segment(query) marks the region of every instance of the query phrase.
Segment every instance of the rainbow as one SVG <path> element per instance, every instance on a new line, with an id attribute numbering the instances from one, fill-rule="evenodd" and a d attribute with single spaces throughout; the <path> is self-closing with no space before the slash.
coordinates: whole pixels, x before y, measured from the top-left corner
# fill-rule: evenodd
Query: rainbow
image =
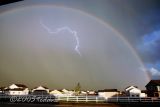
<path id="1" fill-rule="evenodd" d="M 140 57 L 138 55 L 135 50 L 131 45 L 124 37 L 123 35 L 109 24 L 97 16 L 95 16 L 89 13 L 83 11 L 79 9 L 69 7 L 62 5 L 48 4 L 46 3 L 42 4 L 38 4 L 32 3 L 34 4 L 28 3 L 27 5 L 25 4 L 21 4 L 19 3 L 18 7 L 17 5 L 15 6 L 14 4 L 12 5 L 2 7 L 2 9 L 0 11 L 0 15 L 4 15 L 8 13 L 12 13 L 19 10 L 29 8 L 38 8 L 36 7 L 40 8 L 38 7 L 47 8 L 56 8 L 65 9 L 63 10 L 67 9 L 71 11 L 78 12 L 76 13 L 81 13 L 81 14 L 89 17 L 95 20 L 106 27 L 107 28 L 108 28 L 116 34 L 116 36 L 118 36 L 126 45 L 127 46 L 128 46 L 131 52 L 132 52 L 136 59 L 140 64 L 142 68 L 146 69 L 144 64 Z M 148 82 L 151 78 L 149 75 L 147 71 L 143 71 L 146 73 L 143 73 L 147 76 L 144 76 L 148 78 L 146 78 Z"/>

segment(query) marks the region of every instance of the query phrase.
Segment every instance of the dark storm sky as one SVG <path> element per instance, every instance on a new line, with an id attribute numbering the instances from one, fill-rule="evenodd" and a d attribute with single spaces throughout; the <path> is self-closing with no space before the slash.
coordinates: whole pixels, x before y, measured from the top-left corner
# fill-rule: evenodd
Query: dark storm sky
<path id="1" fill-rule="evenodd" d="M 153 74 L 151 68 L 156 70 L 157 73 L 153 75 L 157 75 L 159 76 L 155 78 L 159 78 L 160 75 L 158 71 L 160 70 L 160 19 L 160 1 L 158 0 L 122 0 L 124 1 L 118 0 L 102 0 L 96 1 L 98 0 L 93 0 L 91 3 L 90 0 L 86 0 L 84 4 L 84 2 L 77 3 L 82 5 L 80 6 L 78 5 L 74 6 L 80 8 L 83 10 L 95 15 L 99 17 L 108 23 L 109 23 L 124 36 L 134 48 L 137 52 L 145 64 L 148 69 L 151 73 L 151 75 Z M 112 11 L 113 12 L 108 12 L 108 11 Z"/>
<path id="2" fill-rule="evenodd" d="M 115 37 L 110 36 L 115 34 L 109 30 L 103 31 L 103 27 L 92 19 L 89 21 L 89 17 L 84 17 L 73 11 L 73 13 L 68 10 L 62 10 L 39 8 L 31 10 L 22 10 L 22 11 L 4 15 L 0 17 L 1 37 L 1 50 L 3 51 L 1 54 L 1 77 L 17 82 L 21 80 L 25 83 L 26 79 L 30 78 L 35 81 L 34 85 L 40 84 L 42 83 L 48 85 L 48 81 L 54 80 L 54 86 L 51 81 L 49 86 L 53 86 L 62 88 L 63 86 L 55 83 L 60 81 L 58 77 L 61 73 L 56 77 L 52 78 L 50 71 L 55 70 L 64 70 L 52 64 L 63 64 L 64 68 L 72 72 L 66 73 L 66 78 L 71 78 L 71 80 L 67 80 L 68 83 L 75 79 L 78 74 L 85 78 L 89 75 L 89 80 L 80 78 L 76 82 L 80 82 L 84 83 L 85 88 L 94 81 L 97 85 L 96 88 L 101 88 L 105 88 L 97 84 L 100 83 L 108 84 L 103 81 L 108 81 L 118 84 L 114 79 L 115 78 L 119 78 L 120 82 L 125 86 L 134 83 L 134 77 L 128 83 L 124 80 L 121 81 L 122 77 L 130 78 L 129 72 L 134 75 L 135 75 L 139 72 L 147 71 L 154 79 L 160 78 L 160 35 L 160 1 L 158 0 L 87 0 L 28 0 L 1 6 L 1 13 L 6 10 L 18 6 L 22 8 L 27 5 L 46 4 L 52 4 L 58 6 L 73 8 L 89 14 L 111 25 L 115 30 L 120 32 L 123 36 L 131 45 L 140 57 L 147 68 L 148 69 L 141 68 L 139 71 L 140 65 L 134 58 L 135 57 L 124 43 L 120 43 L 120 40 Z M 68 30 L 60 35 L 64 34 L 71 36 L 75 37 L 65 41 L 69 38 L 58 38 L 54 41 L 49 35 L 50 35 L 46 28 L 40 24 L 40 20 L 43 20 L 43 24 L 51 29 L 62 27 L 65 24 L 70 26 L 72 31 Z M 75 49 L 77 43 L 75 35 L 71 35 L 73 31 L 77 31 L 79 41 L 81 46 L 79 50 L 82 52 L 82 58 L 77 57 Z M 37 78 L 43 78 L 42 80 L 34 80 L 35 76 L 31 76 L 27 73 L 37 74 Z M 102 36 L 103 40 L 99 39 L 99 43 L 97 41 L 96 31 Z M 124 60 L 120 63 L 117 59 L 121 60 L 125 56 L 132 57 L 128 60 Z M 81 72 L 75 73 L 74 70 L 80 69 L 80 68 L 84 67 Z M 16 71 L 16 77 L 12 71 L 13 76 L 9 76 L 11 70 Z M 69 86 L 65 84 L 67 88 L 73 87 L 75 82 L 72 82 Z M 51 47 L 53 40 L 58 47 Z M 123 88 L 118 85 L 107 85 L 118 88 Z M 52 55 L 57 48 L 60 51 L 55 54 L 57 55 Z M 113 78 L 103 79 L 109 74 Z M 58 16 L 66 16 L 66 21 L 63 17 L 58 20 Z M 86 30 L 84 27 L 83 23 L 86 23 L 88 27 Z M 48 80 L 44 80 L 43 75 L 48 76 Z M 103 35 L 110 34 L 106 40 Z M 135 83 L 137 83 L 143 74 L 140 75 Z M 56 22 L 52 22 L 53 18 L 57 18 Z M 106 62 L 105 57 L 105 52 L 107 58 L 110 57 Z M 26 77 L 22 78 L 22 74 L 26 74 Z M 65 14 L 58 14 L 55 12 L 61 12 Z M 95 78 L 101 78 L 98 82 Z M 121 58 L 114 56 L 118 56 L 118 51 Z M 30 85 L 28 79 L 26 84 Z M 93 22 L 90 25 L 86 22 Z M 57 63 L 53 62 L 56 60 L 60 62 Z M 93 35 L 93 37 L 88 36 L 88 34 Z M 48 38 L 43 38 L 44 34 Z M 59 41 L 64 41 L 60 45 Z M 92 84 L 89 88 L 94 88 Z M 40 75 L 37 70 L 41 71 Z M 75 54 L 71 52 L 75 50 Z M 97 51 L 93 55 L 93 51 Z M 126 67 L 126 63 L 128 63 L 128 67 Z M 97 68 L 93 66 L 97 64 Z M 25 69 L 23 73 L 20 71 Z M 5 30 L 10 28 L 10 31 Z M 114 42 L 107 41 L 108 39 Z M 26 42 L 27 39 L 31 42 Z M 94 29 L 94 30 L 91 34 L 90 32 Z M 104 72 L 106 69 L 108 73 Z M 117 73 L 118 70 L 122 72 Z M 93 28 L 89 28 L 89 27 L 94 26 Z M 35 31 L 33 34 L 32 29 Z M 98 27 L 95 27 L 96 23 Z M 40 37 L 36 36 L 40 34 Z M 87 42 L 88 39 L 91 42 Z M 99 45 L 95 45 L 96 42 Z M 104 51 L 102 47 L 106 49 Z M 6 61 L 5 58 L 9 58 Z M 39 69 L 38 66 L 42 66 Z M 61 81 L 63 85 L 65 83 Z M 137 84 L 141 86 L 143 84 Z M 21 64 L 22 66 L 16 65 Z M 121 71 L 128 70 L 125 72 Z M 20 78 L 16 80 L 15 78 Z"/>

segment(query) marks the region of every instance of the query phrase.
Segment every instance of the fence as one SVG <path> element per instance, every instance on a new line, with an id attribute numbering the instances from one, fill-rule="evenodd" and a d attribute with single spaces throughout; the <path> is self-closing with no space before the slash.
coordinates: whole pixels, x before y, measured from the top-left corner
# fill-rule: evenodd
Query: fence
<path id="1" fill-rule="evenodd" d="M 39 100 L 38 101 L 41 99 L 41 101 L 43 100 L 47 101 L 51 99 L 55 101 L 53 102 L 78 102 L 76 103 L 81 102 L 95 102 L 97 103 L 102 102 L 106 102 L 106 101 L 103 97 L 95 96 L 60 96 L 56 97 L 52 95 L 0 95 L 0 101 L 5 101 L 3 100 L 7 99 L 7 101 L 14 101 L 12 100 L 21 102 L 25 101 L 24 102 L 26 101 L 31 102 Z"/>
<path id="2" fill-rule="evenodd" d="M 55 101 L 53 102 L 76 102 L 74 103 L 83 102 L 90 102 L 101 103 L 99 102 L 108 103 L 159 103 L 160 105 L 160 97 L 142 97 L 144 98 L 140 97 L 117 97 L 119 96 L 115 97 L 111 97 L 107 98 L 96 96 L 60 96 L 56 97 L 52 95 L 13 95 L 15 96 L 11 95 L 0 95 L 0 101 L 4 101 L 4 99 L 9 99 L 14 98 L 16 97 L 20 99 L 20 98 L 23 99 L 25 98 L 30 99 L 36 99 L 40 98 L 45 99 L 46 102 L 46 99 L 51 99 Z"/>
<path id="3" fill-rule="evenodd" d="M 158 97 L 111 97 L 106 100 L 108 103 L 160 103 L 160 98 Z"/>
<path id="4" fill-rule="evenodd" d="M 56 97 L 57 102 L 58 101 L 62 101 L 73 102 L 97 102 L 95 103 L 102 102 L 106 102 L 106 101 L 103 97 L 95 96 L 66 96 L 64 97 Z"/>

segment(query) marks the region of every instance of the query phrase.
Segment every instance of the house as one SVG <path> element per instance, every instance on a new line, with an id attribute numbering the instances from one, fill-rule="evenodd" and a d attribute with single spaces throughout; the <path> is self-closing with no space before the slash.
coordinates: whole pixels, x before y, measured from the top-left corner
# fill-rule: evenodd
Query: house
<path id="1" fill-rule="evenodd" d="M 160 97 L 160 80 L 152 80 L 145 86 L 146 88 L 148 97 Z"/>
<path id="2" fill-rule="evenodd" d="M 63 94 L 61 90 L 58 90 L 54 89 L 56 90 L 51 90 L 50 93 L 50 95 L 59 96 L 63 96 Z"/>
<path id="3" fill-rule="evenodd" d="M 62 89 L 62 91 L 64 94 L 68 94 L 69 92 L 70 91 L 66 89 Z"/>
<path id="4" fill-rule="evenodd" d="M 116 89 L 105 89 L 103 90 L 98 90 L 98 95 L 99 97 L 103 97 L 107 99 L 107 98 L 115 96 L 118 96 L 120 92 Z"/>
<path id="5" fill-rule="evenodd" d="M 147 90 L 141 90 L 141 94 L 140 97 L 147 97 Z"/>
<path id="6" fill-rule="evenodd" d="M 137 86 L 130 86 L 125 89 L 126 96 L 133 97 L 145 97 L 145 94 L 143 92 L 142 94 L 140 88 L 139 90 Z"/>
<path id="7" fill-rule="evenodd" d="M 4 87 L 0 87 L 0 94 L 3 94 L 4 92 Z"/>
<path id="8" fill-rule="evenodd" d="M 13 84 L 5 88 L 4 89 L 4 93 L 8 95 L 28 95 L 29 91 L 28 87 L 22 84 Z"/>
<path id="9" fill-rule="evenodd" d="M 87 91 L 82 91 L 81 90 L 80 95 L 87 95 Z"/>
<path id="10" fill-rule="evenodd" d="M 36 95 L 40 95 L 43 94 L 41 95 L 45 94 L 49 94 L 49 88 L 48 88 L 44 86 L 37 86 L 39 87 L 34 87 L 36 88 L 32 89 L 32 93 L 30 93 Z"/>
<path id="11" fill-rule="evenodd" d="M 87 95 L 94 95 L 92 96 L 96 95 L 96 92 L 94 90 L 89 90 L 88 92 L 87 90 Z"/>
<path id="12" fill-rule="evenodd" d="M 70 90 L 64 89 L 63 88 L 62 93 L 64 96 L 71 96 L 75 94 L 75 92 Z"/>

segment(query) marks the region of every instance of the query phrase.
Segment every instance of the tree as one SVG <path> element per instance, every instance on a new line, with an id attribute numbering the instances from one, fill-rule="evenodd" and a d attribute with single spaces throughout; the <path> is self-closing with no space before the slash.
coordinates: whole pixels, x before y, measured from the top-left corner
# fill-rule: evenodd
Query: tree
<path id="1" fill-rule="evenodd" d="M 76 86 L 74 91 L 76 92 L 76 95 L 79 95 L 81 90 L 81 86 L 79 82 L 78 83 Z"/>

